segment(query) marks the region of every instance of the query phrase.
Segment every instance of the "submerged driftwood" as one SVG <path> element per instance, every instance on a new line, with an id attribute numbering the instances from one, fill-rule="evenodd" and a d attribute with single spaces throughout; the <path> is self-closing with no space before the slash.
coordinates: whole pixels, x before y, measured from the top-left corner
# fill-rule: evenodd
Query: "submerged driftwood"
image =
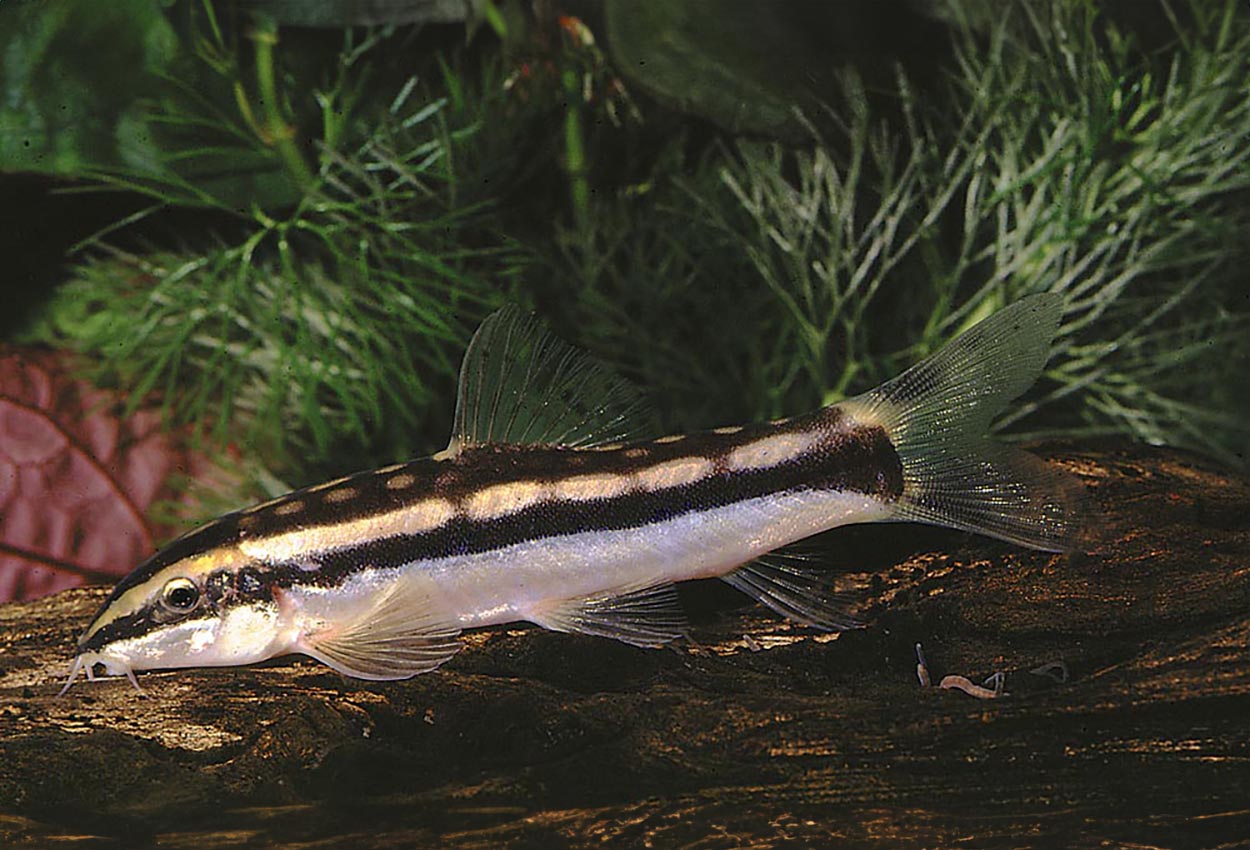
<path id="1" fill-rule="evenodd" d="M 716 848 L 978 846 L 1228 846 L 1250 835 L 1250 482 L 1194 457 L 1168 451 L 1104 446 L 1093 450 L 1050 445 L 1043 453 L 1087 483 L 1099 534 L 1091 553 L 1060 558 L 943 530 L 888 525 L 846 529 L 827 536 L 831 569 L 864 586 L 867 628 L 831 637 L 783 622 L 710 582 L 687 588 L 694 621 L 690 639 L 666 650 L 645 651 L 603 640 L 517 628 L 481 632 L 443 669 L 407 682 L 373 684 L 350 681 L 312 662 L 291 660 L 258 668 L 144 674 L 142 698 L 123 679 L 79 685 L 57 698 L 74 639 L 106 592 L 89 588 L 0 609 L 0 846 L 161 847 L 307 846 L 493 848 L 633 847 Z M 914 646 L 923 642 L 934 684 L 950 673 L 975 682 L 1002 671 L 1004 695 L 989 699 L 918 683 Z"/>

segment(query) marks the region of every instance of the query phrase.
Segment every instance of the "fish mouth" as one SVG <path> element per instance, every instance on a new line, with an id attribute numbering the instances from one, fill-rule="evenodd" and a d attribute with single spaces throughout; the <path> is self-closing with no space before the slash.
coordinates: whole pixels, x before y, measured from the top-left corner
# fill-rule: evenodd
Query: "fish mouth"
<path id="1" fill-rule="evenodd" d="M 139 693 L 143 692 L 131 667 L 127 660 L 118 656 L 104 653 L 90 652 L 79 652 L 75 657 L 70 668 L 66 682 L 57 695 L 64 696 L 77 679 L 81 672 L 90 683 L 96 681 L 94 670 L 95 664 L 104 664 L 107 675 L 116 676 L 124 675 Z"/>

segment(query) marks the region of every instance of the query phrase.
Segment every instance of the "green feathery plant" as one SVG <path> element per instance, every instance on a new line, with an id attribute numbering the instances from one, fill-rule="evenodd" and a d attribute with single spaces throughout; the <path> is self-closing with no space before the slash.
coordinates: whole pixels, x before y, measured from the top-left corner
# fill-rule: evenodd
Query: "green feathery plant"
<path id="1" fill-rule="evenodd" d="M 414 78 L 403 82 L 379 111 L 359 102 L 364 48 L 348 43 L 334 84 L 313 94 L 322 114 L 316 173 L 304 173 L 300 151 L 279 142 L 277 153 L 302 193 L 293 210 L 271 214 L 257 207 L 245 211 L 238 229 L 184 251 L 124 252 L 98 242 L 74 279 L 61 289 L 47 314 L 49 332 L 96 358 L 97 377 L 124 385 L 136 401 L 157 393 L 174 421 L 200 424 L 218 441 L 232 439 L 276 469 L 299 459 L 301 477 L 339 466 L 330 456 L 348 443 L 357 464 L 386 460 L 430 449 L 424 420 L 438 388 L 440 406 L 433 419 L 446 423 L 452 412 L 441 410 L 441 395 L 453 382 L 460 352 L 477 321 L 500 301 L 509 284 L 515 249 L 487 226 L 482 202 L 460 188 L 457 154 L 479 129 L 481 103 L 432 95 Z M 113 178 L 169 203 L 189 195 L 202 204 L 222 205 L 189 180 Z M 236 134 L 262 151 L 277 135 L 282 117 L 271 111 L 255 135 Z M 272 62 L 272 43 L 261 33 L 262 53 Z M 169 120 L 191 121 L 180 111 Z M 260 76 L 274 86 L 272 70 Z"/>
<path id="2" fill-rule="evenodd" d="M 701 425 L 729 411 L 769 417 L 857 393 L 890 376 L 972 323 L 1033 290 L 1063 290 L 1068 300 L 1065 327 L 1041 391 L 1015 407 L 1002 421 L 1020 436 L 1126 434 L 1154 442 L 1193 446 L 1235 462 L 1244 458 L 1250 409 L 1231 392 L 1250 352 L 1244 273 L 1245 239 L 1250 229 L 1250 29 L 1232 1 L 1210 18 L 1194 3 L 1195 21 L 1172 54 L 1147 58 L 1084 3 L 1055 2 L 1041 6 L 1017 3 L 987 37 L 968 34 L 959 43 L 948 103 L 927 111 L 900 80 L 903 121 L 890 123 L 873 114 L 851 78 L 839 136 L 797 151 L 775 143 L 740 141 L 714 151 L 692 176 L 670 180 L 643 206 L 627 191 L 604 203 L 591 233 L 567 233 L 553 267 L 566 276 L 591 345 L 621 352 L 671 399 L 716 398 L 715 404 L 685 404 Z M 641 325 L 660 337 L 654 345 L 630 345 Z"/>
<path id="3" fill-rule="evenodd" d="M 59 339 L 94 355 L 103 374 L 137 394 L 159 391 L 175 419 L 205 423 L 300 479 L 355 466 L 431 449 L 446 430 L 455 363 L 474 322 L 505 297 L 533 301 L 568 335 L 644 383 L 669 428 L 689 428 L 793 413 L 861 391 L 896 373 L 978 319 L 1029 292 L 1055 288 L 1069 299 L 1064 331 L 1040 389 L 1013 408 L 1003 422 L 1019 436 L 1115 434 L 1196 447 L 1234 461 L 1244 453 L 1250 409 L 1236 386 L 1250 350 L 1242 243 L 1250 229 L 1250 27 L 1235 0 L 1218 7 L 1196 2 L 1172 52 L 1150 56 L 1103 22 L 1092 4 L 1054 0 L 1045 4 L 1015 3 L 991 30 L 962 35 L 941 102 L 923 102 L 900 76 L 897 106 L 886 118 L 849 75 L 845 98 L 803 148 L 740 138 L 699 146 L 678 135 L 659 149 L 638 128 L 664 120 L 653 106 L 616 125 L 573 112 L 576 79 L 558 72 L 545 101 L 513 76 L 442 68 L 434 79 L 381 85 L 365 73 L 375 42 L 347 41 L 337 76 L 311 94 L 320 128 L 317 146 L 283 148 L 283 126 L 304 119 L 309 99 L 284 73 L 244 75 L 217 38 L 216 62 L 240 104 L 229 116 L 206 104 L 170 113 L 172 122 L 216 127 L 299 190 L 288 213 L 244 210 L 239 230 L 181 251 L 97 254 L 57 296 L 49 312 Z M 172 180 L 137 186 L 171 201 L 179 184 Z M 269 85 L 276 113 L 246 108 Z M 208 150 L 220 162 L 229 145 Z"/>
<path id="4" fill-rule="evenodd" d="M 1019 6 L 1027 51 L 1012 47 L 1012 38 L 1000 29 L 987 52 L 961 51 L 961 80 L 974 117 L 995 129 L 984 152 L 983 183 L 966 198 L 980 227 L 990 270 L 966 295 L 971 305 L 996 292 L 1053 287 L 1067 294 L 1068 323 L 1051 367 L 1052 391 L 1008 415 L 1005 425 L 1030 417 L 1031 435 L 1125 433 L 1153 442 L 1189 445 L 1236 462 L 1250 436 L 1244 400 L 1240 413 L 1229 406 L 1228 388 L 1235 385 L 1249 351 L 1250 307 L 1244 297 L 1245 236 L 1250 230 L 1250 147 L 1238 142 L 1250 137 L 1250 30 L 1236 3 L 1226 1 L 1214 16 L 1210 4 L 1192 3 L 1193 24 L 1177 28 L 1178 49 L 1147 61 L 1112 28 L 1097 31 L 1095 10 L 1083 5 Z"/>

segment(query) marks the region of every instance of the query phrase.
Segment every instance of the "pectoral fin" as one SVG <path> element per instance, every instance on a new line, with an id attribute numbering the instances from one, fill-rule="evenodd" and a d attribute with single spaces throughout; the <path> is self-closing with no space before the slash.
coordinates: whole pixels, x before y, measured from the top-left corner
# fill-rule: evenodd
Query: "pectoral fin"
<path id="1" fill-rule="evenodd" d="M 367 680 L 392 680 L 409 678 L 434 669 L 453 656 L 460 647 L 458 626 L 440 610 L 426 582 L 400 578 L 371 604 L 364 606 L 351 618 L 341 623 L 329 618 L 323 625 L 302 636 L 299 647 L 301 651 L 346 675 Z"/>

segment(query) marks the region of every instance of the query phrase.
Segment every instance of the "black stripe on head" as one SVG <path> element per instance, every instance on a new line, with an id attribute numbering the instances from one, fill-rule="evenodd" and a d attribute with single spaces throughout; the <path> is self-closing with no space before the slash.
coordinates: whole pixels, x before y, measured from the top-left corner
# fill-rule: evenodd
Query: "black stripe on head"
<path id="1" fill-rule="evenodd" d="M 116 641 L 139 637 L 161 627 L 191 620 L 201 620 L 214 619 L 218 614 L 209 607 L 201 607 L 188 616 L 172 619 L 162 615 L 161 611 L 154 605 L 145 605 L 140 610 L 117 618 L 102 626 L 92 634 L 89 639 L 79 641 L 77 649 L 78 653 L 99 652 L 106 646 Z"/>
<path id="2" fill-rule="evenodd" d="M 254 566 L 246 566 L 240 569 L 218 569 L 209 574 L 203 583 L 201 599 L 197 607 L 184 615 L 163 608 L 158 600 L 164 588 L 154 588 L 151 598 L 137 611 L 118 617 L 102 626 L 86 641 L 79 641 L 78 652 L 96 652 L 112 642 L 140 636 L 160 627 L 188 621 L 214 619 L 237 605 L 273 602 L 273 588 L 271 582 L 262 570 Z"/>

